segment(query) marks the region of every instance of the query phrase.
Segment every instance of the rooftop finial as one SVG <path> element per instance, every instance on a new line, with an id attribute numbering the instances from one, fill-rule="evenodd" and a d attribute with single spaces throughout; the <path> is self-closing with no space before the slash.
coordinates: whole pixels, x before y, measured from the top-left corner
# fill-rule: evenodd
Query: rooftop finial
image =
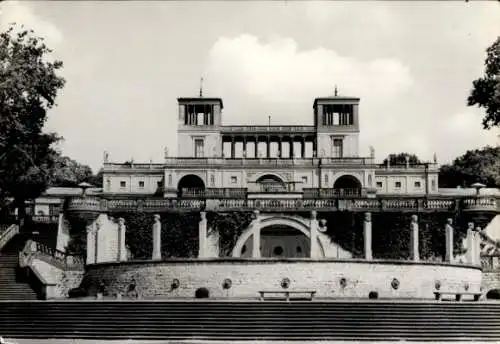
<path id="1" fill-rule="evenodd" d="M 200 87 L 199 94 L 200 98 L 203 97 L 203 77 L 201 77 L 200 80 Z"/>
<path id="2" fill-rule="evenodd" d="M 268 115 L 268 126 L 272 125 L 271 124 L 271 115 Z"/>
<path id="3" fill-rule="evenodd" d="M 338 96 L 338 90 L 337 85 L 335 85 L 334 94 L 334 96 Z"/>

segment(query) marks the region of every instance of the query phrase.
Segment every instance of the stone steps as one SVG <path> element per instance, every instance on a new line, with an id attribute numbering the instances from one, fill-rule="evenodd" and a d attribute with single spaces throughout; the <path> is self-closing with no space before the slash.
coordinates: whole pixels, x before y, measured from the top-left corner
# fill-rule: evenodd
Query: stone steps
<path id="1" fill-rule="evenodd" d="M 483 340 L 500 341 L 500 303 L 436 302 L 399 303 L 378 301 L 348 302 L 251 302 L 204 301 L 197 302 L 153 301 L 76 301 L 41 302 L 4 302 L 0 304 L 0 333 L 7 338 L 68 338 L 91 339 L 179 340 L 192 339 L 227 340 L 417 340 L 447 341 L 452 340 Z"/>
<path id="2" fill-rule="evenodd" d="M 0 253 L 0 300 L 36 300 L 38 295 L 31 289 L 29 285 L 25 283 L 18 282 L 16 276 L 16 269 L 19 259 L 18 254 L 22 249 L 26 241 L 26 236 L 18 234 L 12 238 L 2 250 Z"/>

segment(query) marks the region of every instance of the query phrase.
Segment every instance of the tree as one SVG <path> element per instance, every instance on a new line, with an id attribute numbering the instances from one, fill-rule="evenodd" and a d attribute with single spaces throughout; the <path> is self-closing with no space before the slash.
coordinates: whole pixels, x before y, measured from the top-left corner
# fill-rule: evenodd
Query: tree
<path id="1" fill-rule="evenodd" d="M 462 156 L 455 159 L 451 165 L 445 165 L 441 166 L 439 174 L 439 181 L 440 187 L 469 187 L 474 183 L 479 182 L 491 187 L 500 187 L 500 146 L 494 147 L 488 146 L 482 149 L 469 150 Z"/>
<path id="2" fill-rule="evenodd" d="M 486 112 L 482 122 L 484 129 L 490 129 L 493 127 L 500 125 L 500 37 L 498 37 L 496 41 L 486 50 L 485 69 L 484 76 L 473 81 L 473 87 L 467 100 L 468 106 L 472 106 L 476 105 L 481 108 L 485 108 Z"/>
<path id="3" fill-rule="evenodd" d="M 406 157 L 410 158 L 409 159 L 409 164 L 412 165 L 420 164 L 421 162 L 417 156 L 415 154 L 407 153 L 401 152 L 403 153 L 391 154 L 385 159 L 384 158 L 383 164 L 387 164 L 388 159 L 389 159 L 390 165 L 405 165 L 406 163 Z"/>
<path id="4" fill-rule="evenodd" d="M 58 155 L 55 159 L 53 168 L 52 169 L 51 177 L 50 186 L 67 187 L 77 187 L 79 183 L 84 182 L 89 182 L 94 181 L 94 177 L 91 169 L 88 165 L 83 165 L 72 159 L 66 156 L 62 156 Z"/>
<path id="5" fill-rule="evenodd" d="M 42 132 L 46 119 L 47 111 L 56 105 L 55 101 L 58 91 L 63 88 L 66 81 L 55 73 L 63 66 L 61 61 L 47 61 L 47 55 L 52 51 L 43 43 L 43 38 L 35 37 L 32 31 L 22 30 L 16 33 L 14 24 L 9 29 L 0 34 L 0 176 L 0 200 L 4 201 L 8 198 L 13 198 L 23 215 L 25 199 L 37 197 L 47 186 L 50 180 L 50 172 L 54 165 L 54 160 L 57 154 L 51 146 L 60 139 L 56 134 Z"/>
<path id="6" fill-rule="evenodd" d="M 102 187 L 103 185 L 103 169 L 101 168 L 97 173 L 92 175 L 85 180 L 87 182 L 96 187 Z"/>

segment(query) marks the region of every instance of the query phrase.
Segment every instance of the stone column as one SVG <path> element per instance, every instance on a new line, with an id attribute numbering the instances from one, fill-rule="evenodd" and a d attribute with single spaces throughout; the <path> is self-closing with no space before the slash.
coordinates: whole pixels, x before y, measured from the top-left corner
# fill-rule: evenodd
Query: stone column
<path id="1" fill-rule="evenodd" d="M 311 211 L 310 228 L 310 257 L 313 258 L 318 258 L 319 256 L 318 234 L 318 227 L 317 212 L 315 211 Z"/>
<path id="2" fill-rule="evenodd" d="M 478 226 L 475 231 L 474 234 L 474 260 L 476 265 L 480 265 L 481 263 L 481 236 L 480 232 L 483 230 Z"/>
<path id="3" fill-rule="evenodd" d="M 253 240 L 253 248 L 252 257 L 255 258 L 260 258 L 261 254 L 260 249 L 261 242 L 260 244 L 260 212 L 257 210 L 255 210 L 254 213 L 255 214 L 255 218 L 252 225 L 254 229 Z"/>
<path id="4" fill-rule="evenodd" d="M 96 242 L 97 244 L 96 235 L 96 231 L 93 225 L 90 225 L 86 227 L 87 233 L 87 241 L 86 260 L 86 264 L 92 264 L 96 263 Z"/>
<path id="5" fill-rule="evenodd" d="M 412 215 L 411 219 L 410 230 L 410 238 L 411 246 L 410 244 L 411 253 L 411 257 L 413 261 L 419 261 L 419 234 L 418 219 L 417 215 Z"/>
<path id="6" fill-rule="evenodd" d="M 289 146 L 289 152 L 290 158 L 294 159 L 294 140 L 293 135 L 290 139 Z"/>
<path id="7" fill-rule="evenodd" d="M 126 261 L 127 259 L 127 255 L 125 239 L 126 229 L 125 221 L 123 218 L 119 218 L 119 224 L 118 233 L 119 239 L 118 256 L 118 260 L 121 261 Z"/>
<path id="8" fill-rule="evenodd" d="M 372 230 L 371 213 L 367 212 L 366 214 L 365 212 L 364 227 L 364 249 L 365 259 L 368 260 L 372 260 L 373 257 L 372 252 Z"/>
<path id="9" fill-rule="evenodd" d="M 106 260 L 104 259 L 100 259 L 99 257 L 103 256 L 103 252 L 99 251 L 102 250 L 100 243 L 101 237 L 106 236 L 99 230 L 101 229 L 101 225 L 97 222 L 96 224 L 95 222 L 94 237 L 94 254 L 95 257 L 93 262 L 98 263 Z"/>
<path id="10" fill-rule="evenodd" d="M 469 224 L 468 222 L 467 235 L 467 254 L 466 252 L 467 258 L 467 263 L 473 265 L 475 264 L 475 248 L 474 227 L 474 223 L 470 222 Z"/>
<path id="11" fill-rule="evenodd" d="M 454 234 L 454 230 L 452 226 L 452 220 L 453 219 L 449 218 L 447 219 L 447 223 L 445 226 L 446 250 L 445 261 L 449 263 L 453 263 L 453 248 Z"/>
<path id="12" fill-rule="evenodd" d="M 160 215 L 156 214 L 154 215 L 153 234 L 153 246 L 152 259 L 155 260 L 161 260 L 161 228 Z"/>
<path id="13" fill-rule="evenodd" d="M 199 222 L 199 249 L 198 258 L 206 258 L 207 254 L 207 225 L 206 212 L 200 212 L 200 216 L 201 218 Z"/>

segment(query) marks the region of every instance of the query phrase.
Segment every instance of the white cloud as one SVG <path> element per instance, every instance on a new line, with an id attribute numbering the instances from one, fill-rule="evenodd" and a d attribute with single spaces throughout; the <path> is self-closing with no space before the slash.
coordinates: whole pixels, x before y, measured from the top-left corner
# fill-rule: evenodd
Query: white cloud
<path id="1" fill-rule="evenodd" d="M 63 36 L 60 30 L 52 23 L 36 15 L 29 2 L 9 1 L 0 2 L 0 29 L 6 29 L 11 23 L 15 23 L 19 25 L 23 25 L 26 29 L 34 31 L 36 35 L 44 38 L 49 46 L 52 47 L 63 40 Z"/>
<path id="2" fill-rule="evenodd" d="M 315 97 L 327 95 L 333 91 L 334 84 L 338 84 L 342 94 L 364 96 L 383 101 L 387 101 L 412 85 L 412 79 L 409 68 L 396 59 L 383 59 L 371 61 L 362 61 L 352 57 L 341 56 L 333 50 L 320 48 L 301 52 L 293 39 L 276 37 L 266 42 L 260 42 L 256 36 L 242 35 L 234 38 L 220 38 L 213 46 L 209 54 L 207 73 L 211 79 L 216 81 L 221 92 L 225 93 L 229 91 L 256 96 L 265 101 L 279 102 L 308 101 Z"/>

